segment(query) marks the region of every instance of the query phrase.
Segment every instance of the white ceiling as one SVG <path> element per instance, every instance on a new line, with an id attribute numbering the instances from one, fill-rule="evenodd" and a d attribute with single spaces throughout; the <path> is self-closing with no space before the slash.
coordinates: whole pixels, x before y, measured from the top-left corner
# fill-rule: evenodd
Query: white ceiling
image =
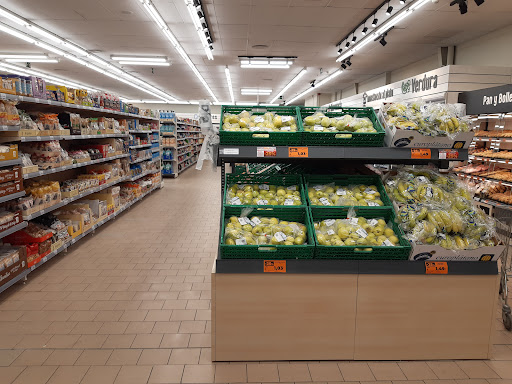
<path id="1" fill-rule="evenodd" d="M 309 72 L 283 96 L 288 99 L 307 88 L 311 80 L 324 78 L 326 72 L 331 72 L 339 68 L 335 44 L 372 13 L 382 0 L 202 0 L 214 40 L 214 61 L 207 60 L 183 0 L 153 0 L 154 4 L 219 100 L 230 101 L 224 71 L 226 64 L 230 68 L 236 101 L 250 102 L 255 100 L 254 96 L 240 96 L 240 87 L 259 87 L 272 88 L 275 95 L 305 66 Z M 207 91 L 147 15 L 138 0 L 2 0 L 3 6 L 64 38 L 72 41 L 108 60 L 112 54 L 169 56 L 173 66 L 156 68 L 125 66 L 127 70 L 181 100 L 196 100 L 208 98 Z M 512 19 L 512 0 L 488 0 L 479 8 L 470 0 L 468 14 L 460 15 L 457 8 L 449 6 L 450 0 L 440 0 L 437 4 L 429 3 L 399 24 L 388 36 L 388 45 L 384 47 L 377 43 L 371 43 L 352 58 L 352 67 L 319 91 L 333 92 L 387 71 L 394 70 L 435 54 L 438 47 L 460 43 L 508 25 Z M 99 88 L 110 90 L 131 99 L 148 99 L 147 94 L 63 58 L 59 64 L 33 64 L 34 68 Z M 240 69 L 238 55 L 273 56 L 298 56 L 290 70 L 276 69 Z M 0 32 L 0 53 L 42 53 L 40 49 Z M 253 49 L 253 45 L 267 44 L 268 49 Z M 0 18 L 4 22 L 10 24 L 7 19 Z"/>

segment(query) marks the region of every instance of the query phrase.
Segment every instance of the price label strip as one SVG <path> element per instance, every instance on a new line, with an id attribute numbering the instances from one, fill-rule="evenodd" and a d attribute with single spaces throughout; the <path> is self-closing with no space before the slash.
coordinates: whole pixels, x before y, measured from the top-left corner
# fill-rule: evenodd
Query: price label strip
<path id="1" fill-rule="evenodd" d="M 431 159 L 431 149 L 419 148 L 415 148 L 411 149 L 411 159 Z"/>
<path id="2" fill-rule="evenodd" d="M 308 151 L 308 147 L 289 147 L 289 158 L 308 158 L 309 156 Z"/>
<path id="3" fill-rule="evenodd" d="M 257 157 L 275 157 L 277 153 L 276 147 L 257 147 Z"/>
<path id="4" fill-rule="evenodd" d="M 448 274 L 448 267 L 447 262 L 432 262 L 426 261 L 425 264 L 425 273 L 428 274 Z"/>
<path id="5" fill-rule="evenodd" d="M 264 260 L 264 273 L 286 273 L 286 260 Z"/>
<path id="6" fill-rule="evenodd" d="M 457 160 L 459 157 L 459 153 L 457 150 L 453 150 L 449 149 L 451 150 L 439 150 L 439 159 L 444 160 Z"/>

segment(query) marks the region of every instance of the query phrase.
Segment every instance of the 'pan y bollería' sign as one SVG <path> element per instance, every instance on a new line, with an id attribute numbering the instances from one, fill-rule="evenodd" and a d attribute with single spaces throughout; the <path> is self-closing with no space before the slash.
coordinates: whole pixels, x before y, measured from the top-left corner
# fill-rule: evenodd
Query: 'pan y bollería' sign
<path id="1" fill-rule="evenodd" d="M 466 104 L 466 113 L 472 115 L 486 114 L 505 113 L 512 112 L 512 84 L 472 91 L 464 92 L 459 95 L 459 102 Z"/>

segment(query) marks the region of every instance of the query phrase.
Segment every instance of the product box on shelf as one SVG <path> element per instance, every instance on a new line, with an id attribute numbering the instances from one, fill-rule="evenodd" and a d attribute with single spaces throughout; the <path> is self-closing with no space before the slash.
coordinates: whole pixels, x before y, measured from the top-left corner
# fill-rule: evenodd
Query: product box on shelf
<path id="1" fill-rule="evenodd" d="M 431 260 L 438 261 L 494 261 L 498 260 L 505 249 L 505 245 L 487 246 L 471 250 L 452 250 L 446 249 L 438 245 L 413 244 L 412 251 L 409 259 L 413 261 L 427 261 Z"/>
<path id="2" fill-rule="evenodd" d="M 6 152 L 0 152 L 0 162 L 2 161 L 6 161 L 13 160 L 18 158 L 18 145 L 14 144 L 8 146 L 9 148 L 10 149 Z"/>
<path id="3" fill-rule="evenodd" d="M 457 134 L 452 138 L 448 136 L 426 136 L 415 130 L 398 129 L 394 126 L 387 124 L 382 111 L 379 111 L 379 119 L 385 129 L 385 133 L 384 142 L 387 147 L 423 148 L 434 148 L 457 149 L 467 149 L 473 140 L 474 132 L 461 132 Z"/>
<path id="4" fill-rule="evenodd" d="M 5 231 L 19 224 L 23 221 L 22 216 L 20 211 L 14 213 L 14 217 L 6 223 L 0 224 L 0 234 Z"/>
<path id="5" fill-rule="evenodd" d="M 91 198 L 89 199 L 83 199 L 79 201 L 81 202 L 79 203 L 88 205 L 92 213 L 93 217 L 97 218 L 95 222 L 93 223 L 95 224 L 105 219 L 108 215 L 108 209 L 106 200 Z"/>
<path id="6" fill-rule="evenodd" d="M 23 191 L 23 184 L 21 180 L 14 180 L 16 181 L 0 184 L 0 197 L 4 197 L 5 196 Z"/>
<path id="7" fill-rule="evenodd" d="M 10 94 L 14 95 L 16 94 L 16 90 L 13 82 L 11 78 L 10 78 L 6 75 L 1 75 L 0 78 L 0 93 Z"/>
<path id="8" fill-rule="evenodd" d="M 0 170 L 0 183 L 2 183 L 14 181 L 18 181 L 22 179 L 22 173 L 21 168 L 20 166 L 16 166 L 11 169 Z"/>
<path id="9" fill-rule="evenodd" d="M 28 267 L 27 262 L 27 251 L 25 246 L 17 247 L 12 247 L 3 245 L 5 246 L 0 247 L 0 287 L 13 279 L 25 271 Z"/>
<path id="10" fill-rule="evenodd" d="M 97 199 L 97 200 L 105 202 L 107 209 L 107 215 L 113 214 L 115 210 L 115 203 L 114 198 L 112 194 L 106 193 L 96 193 L 89 196 L 90 199 Z"/>
<path id="11" fill-rule="evenodd" d="M 68 220 L 72 222 L 72 223 L 73 224 L 68 226 L 68 232 L 71 237 L 74 238 L 83 233 L 84 223 L 83 216 L 79 214 L 60 214 L 55 216 L 61 220 Z"/>
<path id="12" fill-rule="evenodd" d="M 24 175 L 36 172 L 40 169 L 39 168 L 37 165 L 33 165 L 31 166 L 26 166 L 22 168 L 23 175 Z"/>
<path id="13" fill-rule="evenodd" d="M 65 242 L 61 239 L 58 240 L 53 242 L 52 241 L 51 248 L 51 252 L 53 252 L 61 248 L 64 243 Z"/>
<path id="14" fill-rule="evenodd" d="M 30 76 L 32 88 L 33 97 L 35 98 L 46 99 L 46 83 L 44 79 L 38 77 Z"/>

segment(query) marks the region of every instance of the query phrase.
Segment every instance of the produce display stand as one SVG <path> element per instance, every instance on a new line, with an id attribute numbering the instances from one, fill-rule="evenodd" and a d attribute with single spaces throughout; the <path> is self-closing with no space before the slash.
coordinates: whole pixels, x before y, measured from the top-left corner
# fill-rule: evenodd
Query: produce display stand
<path id="1" fill-rule="evenodd" d="M 212 361 L 323 360 L 419 360 L 442 359 L 486 359 L 490 357 L 497 301 L 496 297 L 499 281 L 497 261 L 475 262 L 451 261 L 439 263 L 390 260 L 381 261 L 308 259 L 272 260 L 272 253 L 261 259 L 222 259 L 220 251 L 212 272 Z M 318 166 L 329 164 L 365 163 L 376 164 L 420 164 L 435 163 L 445 169 L 450 159 L 466 160 L 468 155 L 467 150 L 450 150 L 448 158 L 446 150 L 373 147 L 332 147 L 312 146 L 290 147 L 284 146 L 268 147 L 220 145 L 219 150 L 223 184 L 225 179 L 226 164 L 245 163 L 288 163 Z"/>

